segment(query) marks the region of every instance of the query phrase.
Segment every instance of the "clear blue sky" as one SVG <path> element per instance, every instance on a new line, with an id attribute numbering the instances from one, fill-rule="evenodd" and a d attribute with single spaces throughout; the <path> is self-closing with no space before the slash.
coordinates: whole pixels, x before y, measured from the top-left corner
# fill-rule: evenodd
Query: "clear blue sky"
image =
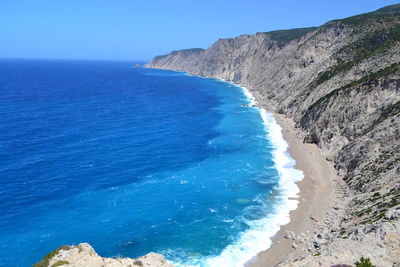
<path id="1" fill-rule="evenodd" d="M 232 37 L 243 34 L 299 27 L 318 26 L 329 20 L 372 11 L 381 7 L 400 2 L 387 0 L 278 0 L 203 0 L 199 1 L 157 0 L 0 0 L 0 57 L 35 58 L 98 59 L 150 60 L 155 55 L 164 54 L 177 49 L 198 47 L 206 48 L 219 38 Z"/>

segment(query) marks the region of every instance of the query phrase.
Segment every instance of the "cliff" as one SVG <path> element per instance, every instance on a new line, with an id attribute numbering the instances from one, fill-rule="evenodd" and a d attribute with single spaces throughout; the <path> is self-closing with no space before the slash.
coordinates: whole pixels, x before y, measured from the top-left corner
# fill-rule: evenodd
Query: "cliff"
<path id="1" fill-rule="evenodd" d="M 345 182 L 339 189 L 340 198 L 334 210 L 327 212 L 332 215 L 320 225 L 320 232 L 303 239 L 305 253 L 289 266 L 315 266 L 334 263 L 333 259 L 353 259 L 360 257 L 366 250 L 377 266 L 400 266 L 400 224 L 400 15 L 400 5 L 392 5 L 372 12 L 344 19 L 331 21 L 317 28 L 307 28 L 243 35 L 233 38 L 219 40 L 207 49 L 182 50 L 154 58 L 145 67 L 185 71 L 196 75 L 220 78 L 246 86 L 256 95 L 258 102 L 268 110 L 285 115 L 295 121 L 300 137 L 304 142 L 316 144 L 322 151 L 327 160 L 331 161 Z"/>

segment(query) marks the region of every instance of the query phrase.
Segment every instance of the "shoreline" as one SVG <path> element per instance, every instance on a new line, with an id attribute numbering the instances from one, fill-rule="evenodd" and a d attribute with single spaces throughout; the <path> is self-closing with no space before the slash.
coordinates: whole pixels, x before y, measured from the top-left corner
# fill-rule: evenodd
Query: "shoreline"
<path id="1" fill-rule="evenodd" d="M 270 267 L 275 266 L 281 263 L 292 262 L 296 259 L 304 257 L 307 252 L 303 248 L 297 251 L 298 245 L 295 240 L 299 240 L 308 237 L 317 230 L 317 225 L 325 219 L 325 216 L 332 207 L 336 197 L 336 182 L 339 178 L 336 171 L 331 163 L 326 160 L 322 153 L 321 149 L 314 144 L 303 143 L 300 131 L 296 129 L 294 121 L 284 115 L 271 111 L 266 108 L 267 104 L 261 98 L 258 91 L 248 86 L 239 84 L 219 78 L 215 78 L 224 82 L 230 83 L 241 88 L 250 102 L 250 106 L 254 105 L 258 109 L 266 127 L 270 131 L 275 130 L 279 130 L 278 139 L 282 139 L 286 144 L 281 144 L 280 140 L 274 140 L 276 148 L 279 151 L 284 145 L 286 148 L 283 152 L 289 154 L 284 157 L 295 162 L 294 166 L 290 167 L 284 166 L 279 166 L 278 161 L 284 158 L 274 159 L 277 168 L 281 167 L 281 176 L 283 171 L 294 170 L 302 173 L 302 179 L 296 179 L 293 171 L 288 181 L 295 184 L 299 191 L 295 196 L 289 197 L 286 201 L 286 206 L 290 202 L 297 201 L 296 208 L 290 210 L 287 215 L 289 218 L 289 223 L 281 223 L 277 232 L 271 236 L 268 237 L 270 242 L 269 247 L 262 251 L 246 262 L 243 266 L 248 267 Z M 273 141 L 273 134 L 269 133 L 269 138 Z M 287 232 L 294 236 L 288 238 Z M 282 150 L 277 153 L 282 154 Z M 276 125 L 279 129 L 275 129 Z"/>
<path id="2" fill-rule="evenodd" d="M 336 187 L 335 183 L 339 178 L 336 171 L 331 163 L 326 160 L 322 153 L 321 149 L 314 144 L 303 143 L 302 139 L 300 139 L 301 133 L 296 129 L 294 121 L 284 115 L 268 110 L 267 105 L 260 96 L 259 91 L 255 90 L 249 86 L 243 85 L 217 78 L 225 82 L 231 83 L 241 88 L 250 101 L 250 105 L 254 105 L 259 109 L 261 117 L 271 115 L 275 121 L 274 123 L 280 128 L 280 137 L 287 143 L 285 153 L 288 153 L 288 158 L 295 161 L 295 165 L 290 168 L 302 172 L 302 178 L 294 182 L 298 188 L 299 192 L 296 196 L 288 198 L 287 202 L 293 200 L 297 201 L 296 208 L 289 212 L 289 222 L 281 224 L 279 229 L 273 236 L 269 237 L 270 241 L 270 245 L 267 249 L 260 252 L 244 264 L 245 267 L 270 267 L 287 262 L 292 262 L 296 259 L 304 257 L 307 252 L 302 249 L 297 250 L 298 245 L 295 241 L 309 236 L 317 230 L 317 224 L 324 220 L 325 216 L 332 207 L 336 197 Z M 269 119 L 263 118 L 265 126 L 270 128 Z M 288 238 L 287 232 L 294 236 Z M 274 145 L 279 149 L 279 144 Z"/>
<path id="3" fill-rule="evenodd" d="M 259 111 L 261 116 L 272 116 L 280 130 L 281 139 L 287 143 L 284 153 L 288 153 L 287 157 L 295 162 L 294 166 L 284 169 L 294 169 L 303 173 L 303 178 L 292 181 L 298 188 L 299 192 L 294 196 L 287 199 L 287 201 L 297 201 L 296 208 L 290 210 L 288 214 L 289 222 L 280 224 L 279 229 L 272 236 L 268 236 L 269 244 L 268 248 L 259 252 L 250 259 L 245 262 L 244 267 L 270 267 L 291 262 L 297 259 L 305 257 L 308 253 L 304 248 L 298 249 L 298 245 L 295 240 L 305 239 L 316 232 L 318 224 L 323 222 L 327 214 L 332 208 L 336 199 L 336 190 L 339 177 L 332 163 L 328 162 L 322 154 L 322 150 L 314 144 L 303 143 L 300 131 L 296 129 L 294 121 L 284 115 L 274 112 L 262 98 L 258 90 L 253 89 L 251 86 L 230 81 L 217 77 L 209 77 L 198 75 L 194 75 L 189 72 L 182 72 L 190 76 L 215 79 L 232 84 L 241 88 L 248 99 Z M 267 128 L 271 126 L 267 121 L 263 118 L 265 124 Z M 292 237 L 287 238 L 287 232 L 291 232 Z"/>
<path id="4" fill-rule="evenodd" d="M 306 251 L 300 250 L 296 250 L 297 245 L 293 238 L 286 238 L 286 233 L 290 230 L 299 240 L 303 235 L 307 236 L 315 231 L 317 222 L 323 221 L 326 213 L 332 205 L 335 198 L 335 189 L 334 180 L 338 178 L 335 170 L 331 164 L 323 157 L 320 150 L 316 145 L 303 143 L 298 137 L 292 120 L 282 115 L 271 112 L 277 123 L 282 129 L 282 134 L 284 139 L 288 144 L 288 153 L 294 159 L 296 163 L 294 168 L 303 171 L 304 177 L 302 180 L 296 183 L 300 190 L 298 207 L 289 213 L 290 219 L 289 223 L 281 226 L 280 230 L 273 236 L 271 246 L 266 250 L 259 253 L 252 259 L 246 263 L 245 267 L 270 267 L 286 261 L 292 261 L 297 258 L 305 255 Z"/>
<path id="5" fill-rule="evenodd" d="M 296 183 L 304 179 L 304 172 L 295 167 L 296 163 L 292 156 L 288 152 L 289 143 L 284 137 L 282 127 L 277 121 L 274 114 L 266 111 L 263 107 L 260 106 L 256 98 L 247 87 L 228 81 L 219 78 L 196 76 L 202 78 L 215 79 L 221 82 L 230 84 L 235 87 L 239 88 L 247 99 L 249 108 L 255 108 L 259 114 L 261 120 L 265 130 L 265 138 L 270 141 L 274 148 L 272 152 L 272 160 L 279 175 L 279 182 L 276 189 L 278 193 L 276 200 L 277 202 L 273 212 L 267 216 L 259 219 L 255 221 L 256 227 L 241 233 L 239 240 L 224 248 L 219 255 L 207 258 L 207 266 L 241 266 L 246 266 L 248 261 L 252 259 L 257 253 L 261 253 L 270 248 L 273 244 L 273 238 L 283 226 L 289 223 L 291 219 L 290 213 L 298 208 L 300 201 L 300 189 Z M 234 259 L 229 265 L 225 261 L 227 258 Z M 187 72 L 182 72 L 186 75 L 194 76 Z"/>

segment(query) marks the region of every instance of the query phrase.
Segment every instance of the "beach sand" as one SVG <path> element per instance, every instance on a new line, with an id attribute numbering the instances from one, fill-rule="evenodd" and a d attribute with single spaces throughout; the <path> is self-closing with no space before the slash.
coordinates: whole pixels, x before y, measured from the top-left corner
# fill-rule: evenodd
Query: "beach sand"
<path id="1" fill-rule="evenodd" d="M 287 118 L 283 115 L 278 114 L 274 114 L 276 121 L 282 128 L 282 132 L 284 139 L 289 143 L 289 153 L 296 163 L 295 167 L 304 172 L 304 179 L 297 183 L 300 189 L 300 194 L 298 208 L 290 213 L 290 222 L 286 225 L 282 226 L 279 232 L 274 236 L 272 246 L 268 249 L 260 253 L 245 265 L 251 267 L 268 267 L 273 266 L 287 259 L 292 259 L 305 256 L 308 252 L 293 248 L 293 240 L 284 238 L 287 231 L 293 231 L 297 237 L 301 233 L 308 234 L 313 233 L 316 221 L 323 220 L 326 212 L 331 206 L 335 198 L 335 179 L 339 179 L 331 163 L 326 160 L 321 151 L 316 145 L 303 143 L 296 131 L 293 120 Z"/>

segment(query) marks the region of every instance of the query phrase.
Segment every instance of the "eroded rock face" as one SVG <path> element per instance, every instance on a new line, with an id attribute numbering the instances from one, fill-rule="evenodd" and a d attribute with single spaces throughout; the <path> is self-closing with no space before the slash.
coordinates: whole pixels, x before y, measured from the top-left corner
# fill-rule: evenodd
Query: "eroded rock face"
<path id="1" fill-rule="evenodd" d="M 370 259 L 375 266 L 399 266 L 400 252 L 400 223 L 384 222 L 386 223 L 376 223 L 371 225 L 361 226 L 348 235 L 335 239 L 324 249 L 309 255 L 305 253 L 303 257 L 294 262 L 289 263 L 279 264 L 280 267 L 309 267 L 332 266 L 343 264 L 354 267 L 354 263 L 360 259 L 360 255 Z M 325 239 L 331 236 L 328 234 L 321 238 L 316 237 L 313 239 L 315 243 L 320 243 L 329 242 Z"/>
<path id="2" fill-rule="evenodd" d="M 333 164 L 346 183 L 347 188 L 343 189 L 342 199 L 340 212 L 336 212 L 329 223 L 321 225 L 321 231 L 330 237 L 323 240 L 308 240 L 305 246 L 305 254 L 321 255 L 327 257 L 345 257 L 353 259 L 362 255 L 361 250 L 354 249 L 357 243 L 349 235 L 356 233 L 360 227 L 373 226 L 371 232 L 364 240 L 368 240 L 389 223 L 396 225 L 390 236 L 395 236 L 398 230 L 400 198 L 400 5 L 393 5 L 373 12 L 341 20 L 331 21 L 318 28 L 302 29 L 301 34 L 293 35 L 296 30 L 279 34 L 271 33 L 260 33 L 219 40 L 206 50 L 198 50 L 194 53 L 176 51 L 161 58 L 155 58 L 145 67 L 185 71 L 196 75 L 220 78 L 246 86 L 253 92 L 259 103 L 268 110 L 287 115 L 294 120 L 304 142 L 315 143 Z M 383 247 L 382 252 L 388 246 L 398 247 L 399 237 L 390 239 L 395 243 L 375 241 L 358 243 L 369 248 Z M 387 266 L 399 264 L 400 258 L 391 258 L 391 252 L 387 252 L 385 257 Z M 350 252 L 354 257 L 346 257 Z M 301 249 L 297 242 L 296 249 Z"/>
<path id="3" fill-rule="evenodd" d="M 164 256 L 154 253 L 150 253 L 137 259 L 127 258 L 104 258 L 98 255 L 90 245 L 86 243 L 82 243 L 76 246 L 63 246 L 42 259 L 42 261 L 34 265 L 34 267 L 60 266 L 71 267 L 136 267 L 142 266 L 147 267 L 172 267 L 174 266 L 165 261 Z"/>

